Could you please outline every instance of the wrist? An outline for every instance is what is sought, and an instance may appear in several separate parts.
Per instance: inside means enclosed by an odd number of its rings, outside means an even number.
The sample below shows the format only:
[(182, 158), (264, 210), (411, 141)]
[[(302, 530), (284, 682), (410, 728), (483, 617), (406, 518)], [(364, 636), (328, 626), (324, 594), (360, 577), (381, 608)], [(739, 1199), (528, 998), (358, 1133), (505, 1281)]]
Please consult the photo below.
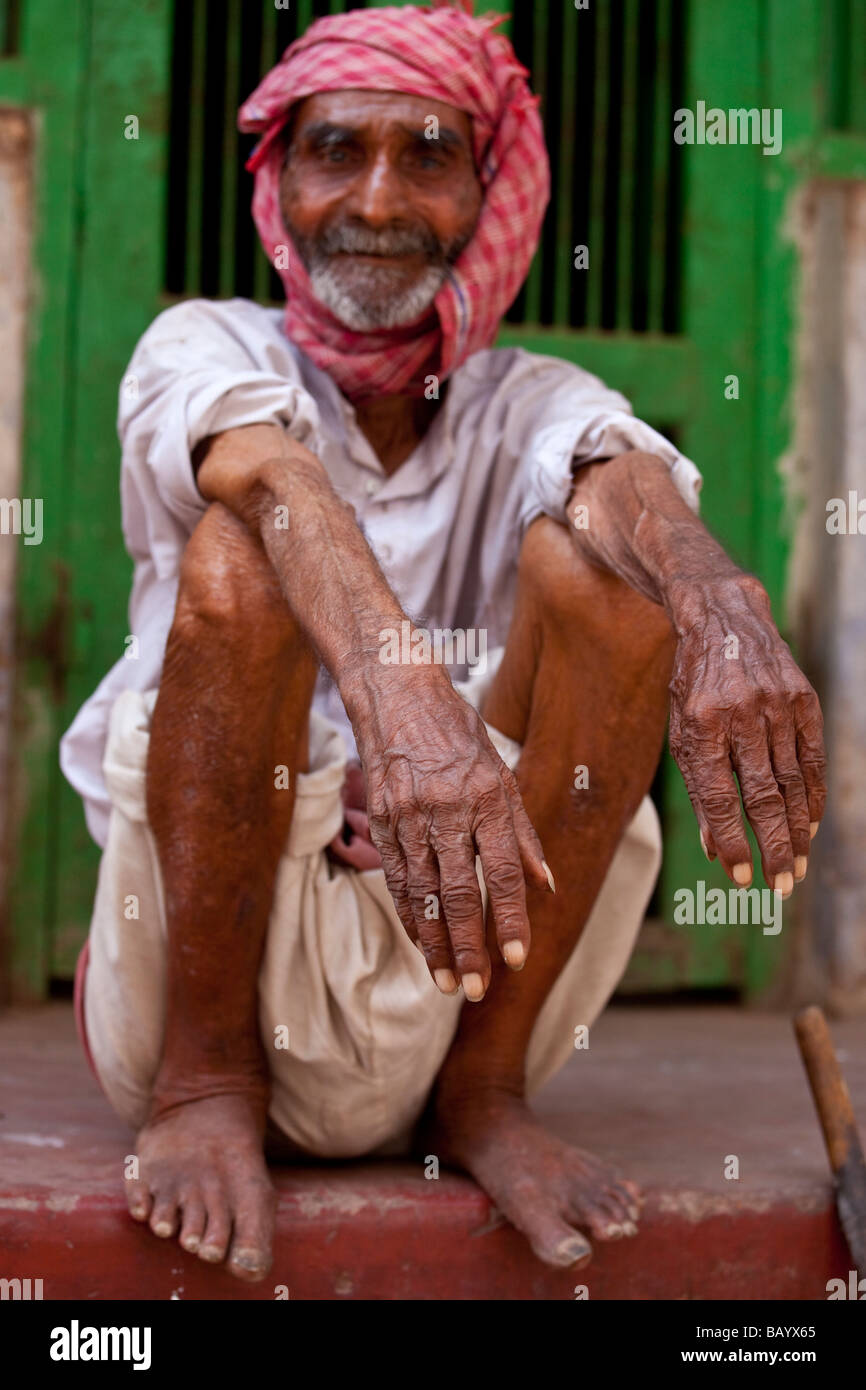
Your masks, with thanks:
[(723, 627), (729, 626), (733, 615), (747, 609), (754, 612), (755, 608), (766, 608), (765, 616), (769, 616), (769, 599), (763, 587), (755, 577), (741, 570), (724, 556), (726, 563), (712, 566), (673, 578), (666, 587), (664, 605), (678, 636), (682, 637), (697, 626), (717, 618)]
[(381, 633), (399, 631), (408, 620), (401, 616), (401, 620), (387, 619), (379, 630), (380, 641), (375, 649), (351, 653), (344, 658), (337, 679), (338, 688), (349, 718), (355, 728), (373, 721), (380, 725), (384, 713), (395, 703), (400, 704), (404, 698), (410, 698), (413, 702), (427, 693), (446, 687), (453, 690), (449, 677), (440, 664), (414, 664), (408, 661), (393, 662), (387, 659), (388, 651), (387, 640)]

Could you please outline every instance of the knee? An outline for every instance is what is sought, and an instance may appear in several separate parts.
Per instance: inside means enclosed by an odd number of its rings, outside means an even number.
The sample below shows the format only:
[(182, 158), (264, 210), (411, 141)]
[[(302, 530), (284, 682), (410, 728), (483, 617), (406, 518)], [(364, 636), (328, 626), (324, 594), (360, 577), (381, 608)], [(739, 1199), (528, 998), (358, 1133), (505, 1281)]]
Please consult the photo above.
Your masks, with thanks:
[(544, 515), (535, 520), (528, 528), (522, 543), (519, 564), (519, 586), (530, 598), (542, 622), (573, 635), (580, 631), (584, 639), (591, 638), (599, 650), (627, 650), (643, 657), (660, 647), (672, 649), (674, 636), (672, 627), (662, 607), (649, 599), (611, 571), (594, 564), (581, 552), (568, 526)]
[(195, 642), (217, 638), (221, 644), (237, 640), (283, 643), (290, 634), (293, 621), (276, 576), (261, 546), (257, 544), (245, 525), (221, 503), (211, 503), (186, 545), (181, 564), (177, 604), (173, 628), (174, 635)]

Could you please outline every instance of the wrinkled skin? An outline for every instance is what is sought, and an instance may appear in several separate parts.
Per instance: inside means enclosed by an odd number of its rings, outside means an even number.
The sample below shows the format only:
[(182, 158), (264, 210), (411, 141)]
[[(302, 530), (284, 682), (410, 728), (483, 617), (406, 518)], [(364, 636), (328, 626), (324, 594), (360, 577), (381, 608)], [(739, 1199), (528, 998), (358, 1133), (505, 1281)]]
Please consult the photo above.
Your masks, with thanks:
[[(751, 855), (745, 835), (734, 773), (739, 781), (745, 810), (758, 842), (765, 881), (787, 897), (806, 872), (811, 834), (823, 815), (825, 800), (822, 718), (816, 695), (772, 624), (768, 598), (758, 582), (742, 576), (692, 596), (695, 624), (686, 628), (678, 644), (671, 686), (670, 744), (687, 786), (709, 858), (718, 856), (728, 876), (746, 886), (752, 879)], [(732, 660), (722, 654), (727, 634), (736, 634), (740, 656)]]
[[(734, 878), (750, 860), (731, 778), (737, 774), (769, 879), (784, 893), (805, 871), (810, 832), (824, 809), (823, 765), (817, 700), (776, 631), (761, 586), (734, 566), (681, 499), (662, 461), (636, 452), (580, 468), (570, 508), (587, 505), (593, 524), (585, 530), (541, 518), (528, 529), (521, 552), (516, 604), (503, 662), (485, 702), (483, 718), (524, 747), (514, 776), (496, 755), (479, 716), (460, 699), (440, 667), (383, 667), (376, 634), (405, 619), (354, 521), (315, 456), (272, 426), (252, 426), (207, 440), (197, 458), (199, 489), (210, 504), (185, 551), (179, 596), (151, 730), (147, 806), (165, 884), (168, 942), (165, 1044), (148, 1119), (137, 1140), (142, 1175), (127, 1188), (131, 1214), (205, 1259), (222, 1260), (240, 1278), (264, 1278), (270, 1265), (274, 1202), (262, 1157), (269, 1074), (258, 1031), (257, 981), (279, 856), (291, 823), (293, 793), (274, 794), (270, 768), (287, 765), (292, 789), (307, 760), (307, 719), (319, 662), (336, 681), (357, 737), (365, 788), (354, 773), (346, 797), (354, 838), (331, 852), (366, 868), (378, 854), (405, 930), (422, 948), (434, 983), (446, 994), (461, 986), (468, 1001), (420, 1130), (421, 1149), (467, 1169), (548, 1264), (584, 1264), (594, 1241), (635, 1235), (640, 1194), (600, 1160), (546, 1133), (526, 1104), (524, 1070), (529, 1041), (542, 1004), (575, 947), (624, 830), (652, 782), (671, 702), (671, 745), (686, 779), (707, 848)], [(423, 173), (416, 130), (437, 104), (393, 93), (319, 94), (301, 105), (292, 135), (299, 161), (322, 157), (304, 123), (352, 124), (309, 179), (286, 177), (287, 214), (306, 237), (345, 221), (376, 232), (424, 226), (441, 247), (470, 227), (478, 199), (465, 115), (444, 109), (459, 142), (447, 173)], [(357, 419), (389, 473), (400, 467), (440, 404), (392, 396), (362, 404)], [(424, 260), (394, 258), (395, 283), (404, 291)], [(571, 770), (578, 760), (593, 768), (591, 790), (574, 797)], [(493, 909), (484, 923), (475, 869), (478, 852)], [(276, 505), (289, 506), (290, 531), (274, 531)], [(422, 912), (430, 892), (441, 899), (438, 923)], [(733, 633), (740, 655), (728, 661), (722, 649)], [(349, 270), (355, 289), (368, 283), (366, 272)]]

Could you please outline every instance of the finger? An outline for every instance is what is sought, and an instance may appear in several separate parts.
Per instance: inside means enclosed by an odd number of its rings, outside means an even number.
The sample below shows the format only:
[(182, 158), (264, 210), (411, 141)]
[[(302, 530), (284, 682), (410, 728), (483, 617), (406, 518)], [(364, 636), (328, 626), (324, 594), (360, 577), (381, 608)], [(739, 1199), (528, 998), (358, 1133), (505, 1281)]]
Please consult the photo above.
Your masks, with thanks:
[(438, 863), (430, 845), (423, 840), (412, 846), (403, 840), (401, 844), (407, 864), (408, 888), (418, 942), (436, 986), (447, 996), (457, 992), (459, 985), (443, 910)]
[[(717, 850), (708, 819), (702, 806), (694, 775), (680, 735), (681, 722), (674, 708), (671, 708), (669, 735), (670, 751), (681, 772), (699, 828), (699, 836), (702, 849), (708, 861), (712, 862), (717, 856)], [(750, 863), (746, 868), (749, 879), (751, 875)]]
[(476, 1003), (482, 998), (489, 984), (491, 969), (485, 943), (485, 929), (482, 897), (477, 875), (475, 847), (469, 833), (451, 831), (433, 835), (433, 849), (438, 860), (441, 900), (455, 966), (468, 1000)]
[(793, 876), (795, 883), (803, 880), (806, 875), (810, 842), (809, 822), (810, 818), (805, 787), (797, 756), (796, 738), (794, 728), (784, 717), (782, 723), (770, 732), (770, 750), (773, 772), (784, 801), (789, 837), (793, 854)]
[(794, 702), (798, 764), (803, 778), (809, 812), (810, 826), (810, 836), (814, 836), (824, 813), (827, 795), (826, 784), (826, 761), (823, 734), (823, 720), (816, 695), (810, 690), (808, 695)]
[(386, 837), (371, 821), (371, 832), (376, 847), (380, 855), (387, 885), (399, 918), (410, 939), (415, 942), (418, 937), (408, 890), (408, 871), (405, 857), (401, 848), (389, 831)]
[(765, 880), (770, 887), (787, 897), (793, 889), (793, 855), (784, 799), (777, 783), (770, 759), (766, 733), (751, 728), (747, 738), (734, 739), (733, 758), (742, 795), (744, 809), (759, 846)]
[(514, 970), (523, 969), (530, 947), (531, 934), (527, 908), (524, 872), (516, 836), (510, 824), (507, 828), (503, 825), (504, 817), (490, 817), (476, 828), (475, 841), (481, 860), (482, 870), (493, 916), (499, 950), (505, 963)]
[(535, 888), (555, 890), (552, 873), (545, 860), (542, 845), (525, 809), (517, 780), (513, 772), (503, 763), (502, 780), (509, 800), (513, 827), (526, 880)]
[(695, 787), (701, 809), (710, 833), (707, 842), (713, 844), (726, 874), (739, 886), (746, 886), (753, 880), (751, 854), (742, 818), (740, 801), (727, 751), (703, 755), (700, 766), (693, 769)]
[(691, 770), (686, 760), (681, 757), (678, 763), (698, 825), (701, 847), (708, 861), (712, 862), (717, 856), (717, 852), (711, 829), (702, 807), (695, 785)]
[[(370, 837), (368, 820), (363, 812), (346, 808), (344, 812), (344, 828), (330, 843), (329, 848), (338, 860), (360, 870), (382, 868), (382, 860)], [(346, 828), (348, 824), (348, 840), (346, 836)]]

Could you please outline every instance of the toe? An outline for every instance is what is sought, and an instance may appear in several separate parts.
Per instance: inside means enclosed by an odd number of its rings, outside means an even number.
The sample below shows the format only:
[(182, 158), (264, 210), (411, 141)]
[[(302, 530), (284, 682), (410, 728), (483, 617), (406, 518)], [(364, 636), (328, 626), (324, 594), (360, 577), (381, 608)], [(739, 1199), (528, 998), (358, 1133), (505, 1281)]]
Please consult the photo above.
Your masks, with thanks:
[(275, 1195), (269, 1181), (249, 1185), (235, 1207), (233, 1237), (228, 1262), (229, 1269), (240, 1278), (250, 1280), (262, 1279), (271, 1267), (275, 1201)]
[(558, 1216), (552, 1215), (537, 1219), (530, 1228), (524, 1231), (536, 1255), (545, 1263), (559, 1267), (584, 1266), (591, 1259), (592, 1247), (585, 1237)]
[(639, 1219), (643, 1202), (643, 1198), (639, 1187), (631, 1181), (621, 1180), (616, 1185), (618, 1191), (622, 1193), (627, 1214), (630, 1220), (636, 1223)]
[(179, 1242), (182, 1248), (191, 1253), (197, 1253), (202, 1242), (207, 1216), (204, 1200), (199, 1192), (184, 1193), (181, 1201), (182, 1213), (182, 1218)]
[(149, 1224), (154, 1234), (162, 1238), (172, 1237), (176, 1232), (178, 1220), (177, 1198), (175, 1193), (171, 1192), (166, 1193), (160, 1192), (155, 1197)]
[(142, 1180), (125, 1180), (125, 1195), (130, 1215), (137, 1221), (145, 1222), (150, 1215), (152, 1207), (152, 1196), (148, 1187)]
[(584, 1210), (584, 1217), (581, 1223), (587, 1225), (593, 1237), (600, 1241), (612, 1241), (622, 1239), (629, 1233), (626, 1227), (633, 1224), (620, 1218), (619, 1212), (613, 1212), (607, 1203), (600, 1203)]
[(225, 1258), (231, 1233), (231, 1221), (228, 1203), (223, 1192), (214, 1190), (205, 1194), (206, 1218), (204, 1232), (197, 1253), (202, 1260), (211, 1263), (221, 1262)]

